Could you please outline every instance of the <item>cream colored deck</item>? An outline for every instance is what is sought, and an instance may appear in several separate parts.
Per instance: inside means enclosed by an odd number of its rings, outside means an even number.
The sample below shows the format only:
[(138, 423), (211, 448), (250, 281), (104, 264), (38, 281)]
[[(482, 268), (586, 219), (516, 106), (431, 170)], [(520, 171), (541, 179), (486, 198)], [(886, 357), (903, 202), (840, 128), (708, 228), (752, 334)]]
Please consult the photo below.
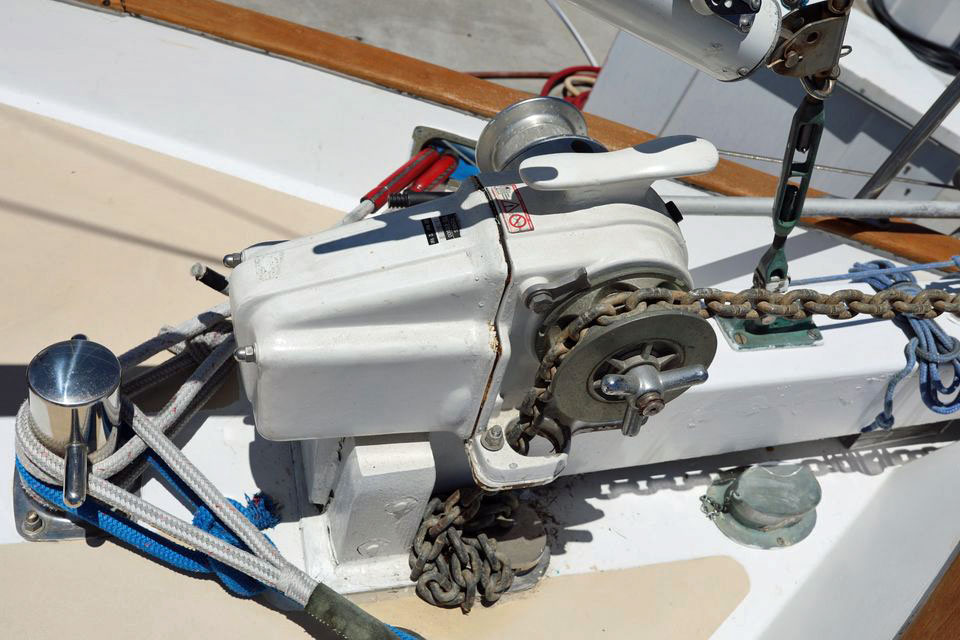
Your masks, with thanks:
[[(25, 394), (24, 369), (32, 355), (45, 345), (80, 331), (118, 351), (139, 342), (165, 324), (174, 323), (223, 298), (193, 281), (188, 268), (196, 260), (217, 266), (222, 255), (260, 241), (303, 235), (330, 225), (340, 213), (136, 146), (0, 105), (0, 253), (6, 273), (0, 284), (3, 313), (0, 317), (0, 411), (10, 416)], [(259, 604), (231, 597), (215, 582), (178, 574), (108, 542), (98, 547), (75, 543), (0, 545), (0, 628), (2, 637), (43, 639), (120, 638), (298, 638), (320, 630), (301, 615), (284, 615)], [(432, 609), (408, 593), (359, 597), (364, 606), (390, 623), (414, 628), (432, 640), (506, 638), (707, 638), (737, 606), (749, 589), (746, 572), (731, 558), (716, 557), (605, 573), (548, 578), (533, 592), (510, 597), (497, 606), (470, 614)]]

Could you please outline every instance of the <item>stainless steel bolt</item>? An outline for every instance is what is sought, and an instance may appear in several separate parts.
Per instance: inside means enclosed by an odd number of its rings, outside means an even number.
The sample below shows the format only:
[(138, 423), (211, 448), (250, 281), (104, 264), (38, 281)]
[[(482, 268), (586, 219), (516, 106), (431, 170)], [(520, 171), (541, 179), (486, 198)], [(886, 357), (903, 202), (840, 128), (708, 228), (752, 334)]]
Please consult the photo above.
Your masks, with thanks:
[(741, 77), (745, 77), (749, 75), (751, 70), (746, 67), (742, 67), (738, 69), (738, 73)]
[(240, 265), (242, 261), (242, 254), (240, 252), (227, 254), (223, 257), (222, 262), (223, 265), (228, 268), (234, 268)]
[(528, 300), (527, 306), (536, 313), (543, 313), (549, 310), (555, 300), (553, 298), (548, 292), (540, 291), (533, 294)]
[(31, 510), (25, 515), (23, 523), (23, 530), (29, 533), (36, 533), (40, 531), (44, 525), (44, 521), (36, 511)]
[(759, 11), (762, 5), (762, 0), (749, 0), (749, 5), (753, 11)]
[(256, 351), (255, 346), (251, 345), (238, 348), (233, 355), (238, 362), (250, 363), (256, 362)]
[(485, 430), (481, 438), (481, 445), (486, 449), (492, 451), (497, 451), (503, 448), (504, 442), (504, 435), (502, 427), (499, 425), (495, 425)]

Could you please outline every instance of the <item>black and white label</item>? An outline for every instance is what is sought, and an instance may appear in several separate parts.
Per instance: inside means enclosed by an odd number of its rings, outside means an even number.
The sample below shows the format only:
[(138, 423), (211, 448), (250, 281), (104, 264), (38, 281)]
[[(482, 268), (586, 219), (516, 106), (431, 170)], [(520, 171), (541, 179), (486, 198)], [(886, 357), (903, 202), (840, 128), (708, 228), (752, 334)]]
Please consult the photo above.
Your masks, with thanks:
[(455, 213), (451, 213), (434, 218), (421, 220), (421, 222), (429, 245), (433, 245), (437, 244), (442, 240), (452, 240), (460, 237), (460, 227), (458, 218)]

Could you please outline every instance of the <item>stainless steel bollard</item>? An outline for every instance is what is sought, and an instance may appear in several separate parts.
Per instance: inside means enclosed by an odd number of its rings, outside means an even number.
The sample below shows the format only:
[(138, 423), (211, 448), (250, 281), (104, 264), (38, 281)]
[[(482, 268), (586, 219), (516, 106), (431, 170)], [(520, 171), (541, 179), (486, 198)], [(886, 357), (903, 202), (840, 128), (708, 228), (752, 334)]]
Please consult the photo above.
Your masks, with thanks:
[(115, 443), (120, 411), (119, 387), (121, 378), (121, 366), (116, 356), (104, 346), (88, 340), (74, 339), (52, 344), (37, 354), (28, 366), (29, 407), (34, 429), (39, 440), (53, 452), (64, 457), (64, 503), (71, 507), (79, 506), (86, 499), (87, 469), (91, 455), (96, 459), (108, 454)]

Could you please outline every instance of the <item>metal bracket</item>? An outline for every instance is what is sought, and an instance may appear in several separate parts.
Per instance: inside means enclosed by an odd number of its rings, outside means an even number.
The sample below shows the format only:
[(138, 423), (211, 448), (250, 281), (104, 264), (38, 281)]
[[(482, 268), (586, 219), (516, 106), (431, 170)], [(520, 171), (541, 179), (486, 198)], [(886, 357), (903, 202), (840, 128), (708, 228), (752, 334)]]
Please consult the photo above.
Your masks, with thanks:
[(796, 321), (778, 317), (768, 324), (763, 324), (763, 320), (750, 320), (717, 317), (716, 320), (729, 344), (735, 350), (741, 351), (819, 346), (823, 340), (823, 335), (811, 319)]
[(426, 126), (421, 125), (414, 127), (412, 134), (412, 148), (414, 154), (421, 150), (429, 141), (437, 139), (445, 140), (466, 146), (472, 148), (476, 146), (477, 141), (448, 131)]
[(770, 69), (781, 75), (800, 78), (835, 79), (839, 72), (836, 68), (844, 50), (843, 43), (853, 2), (846, 0), (829, 0), (804, 6), (788, 14), (783, 20), (780, 41), (771, 56)]
[(89, 530), (67, 518), (63, 513), (50, 510), (31, 498), (22, 487), (18, 473), (14, 469), (13, 476), (13, 513), (17, 532), (27, 541), (59, 541), (77, 539), (86, 539)]

